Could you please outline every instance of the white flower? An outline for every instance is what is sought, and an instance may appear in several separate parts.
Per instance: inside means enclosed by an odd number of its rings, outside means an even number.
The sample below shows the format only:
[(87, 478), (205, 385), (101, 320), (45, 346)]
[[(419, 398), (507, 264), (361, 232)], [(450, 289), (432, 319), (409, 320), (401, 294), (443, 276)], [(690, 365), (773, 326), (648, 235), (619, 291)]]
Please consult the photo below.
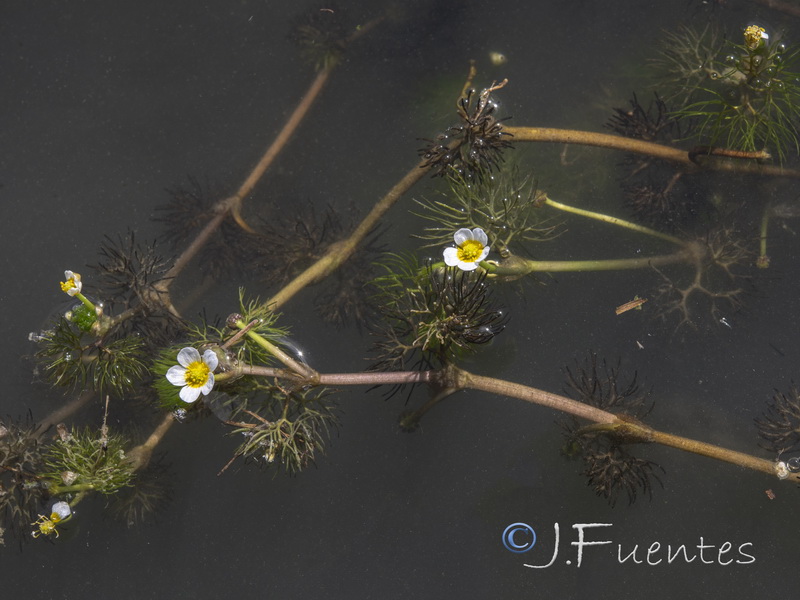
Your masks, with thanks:
[(52, 508), (52, 512), (50, 517), (51, 521), (57, 523), (66, 520), (72, 513), (70, 505), (64, 501), (60, 501), (53, 504)]
[(62, 501), (58, 501), (53, 504), (50, 517), (40, 514), (35, 522), (31, 523), (34, 527), (32, 535), (35, 539), (42, 535), (46, 536), (55, 535), (57, 538), (60, 535), (57, 528), (57, 524), (67, 520), (71, 517), (72, 513), (70, 505), (66, 502)]
[(467, 271), (475, 270), (480, 262), (486, 258), (490, 249), (488, 245), (488, 238), (485, 232), (480, 228), (476, 228), (472, 230), (465, 228), (461, 228), (454, 235), (454, 240), (457, 247), (449, 247), (445, 249), (443, 253), (445, 263), (449, 266), (457, 266), (461, 269)]
[(74, 296), (82, 291), (81, 275), (69, 270), (65, 270), (65, 277), (66, 281), (60, 283), (62, 291), (71, 296)]
[(218, 364), (218, 358), (213, 350), (207, 349), (201, 358), (199, 351), (191, 347), (181, 349), (177, 357), (179, 365), (172, 366), (166, 373), (166, 379), (175, 386), (181, 386), (180, 397), (185, 403), (193, 403), (199, 398), (200, 394), (208, 395), (214, 386), (215, 379), (213, 373)]

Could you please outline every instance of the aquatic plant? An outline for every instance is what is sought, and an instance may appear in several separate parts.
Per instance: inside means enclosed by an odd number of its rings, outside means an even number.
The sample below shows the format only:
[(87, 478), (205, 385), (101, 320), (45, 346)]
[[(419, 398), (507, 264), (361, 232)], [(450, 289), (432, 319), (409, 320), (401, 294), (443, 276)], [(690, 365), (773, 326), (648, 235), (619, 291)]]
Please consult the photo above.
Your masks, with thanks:
[[(698, 79), (691, 70), (679, 84), (688, 100), (676, 113), (697, 123), (694, 138), (701, 143), (752, 153), (761, 153), (765, 158), (773, 154), (781, 161), (786, 160), (787, 152), (799, 150), (797, 125), (800, 114), (800, 89), (796, 67), (799, 50), (784, 42), (780, 33), (766, 31), (763, 27), (751, 23), (744, 30), (740, 42), (729, 41), (718, 47), (715, 55), (705, 54), (700, 69), (707, 77)], [(686, 59), (677, 52), (674, 63)], [(668, 38), (666, 44), (675, 43), (675, 38)], [(687, 60), (696, 61), (697, 57), (693, 56)]]
[[(665, 473), (664, 469), (653, 461), (635, 456), (629, 449), (631, 444), (643, 442), (638, 437), (629, 438), (612, 428), (582, 424), (579, 419), (573, 417), (561, 423), (567, 440), (562, 452), (568, 456), (580, 455), (584, 463), (584, 474), (597, 495), (605, 498), (613, 507), (622, 491), (627, 497), (629, 504), (634, 502), (640, 493), (652, 498), (652, 482), (662, 483), (657, 472)], [(612, 366), (593, 353), (582, 363), (576, 363), (575, 369), (565, 368), (568, 395), (600, 409), (612, 411), (624, 420), (635, 421), (649, 413), (653, 406), (647, 402), (649, 394), (641, 390), (637, 383), (635, 373), (627, 383), (620, 383), (621, 372), (619, 364)]]
[(478, 93), (471, 88), (457, 101), (457, 111), (460, 121), (457, 125), (452, 126), (434, 139), (424, 139), (428, 144), (418, 152), (424, 161), (422, 167), (430, 169), (434, 175), (447, 175), (452, 169), (462, 177), (481, 180), (491, 171), (499, 168), (502, 161), (502, 151), (512, 147), (510, 139), (514, 135), (503, 129), (502, 120), (494, 116), (497, 108), (491, 97), (491, 93), (503, 87), (507, 82), (496, 83)]
[(486, 282), (486, 272), (474, 270), (464, 270), (457, 267), (422, 267), (413, 256), (390, 256), (382, 265), (386, 273), (372, 281), (376, 289), (375, 300), (382, 317), (382, 326), (378, 334), (380, 341), (375, 344), (378, 352), (377, 370), (405, 369), (410, 365), (422, 366), (443, 365), (460, 354), (474, 350), (476, 346), (487, 343), (506, 328), (507, 315), (492, 303), (490, 286)]
[[(160, 212), (166, 233), (156, 242), (141, 244), (132, 233), (103, 241), (92, 277), (67, 269), (59, 286), (73, 304), (32, 336), (40, 378), (77, 396), (30, 429), (6, 419), (0, 425), (0, 501), (5, 525), (30, 537), (60, 539), (59, 526), (77, 517), (73, 508), (91, 493), (110, 497), (127, 523), (135, 523), (160, 507), (165, 494), (144, 477), (160, 470), (153, 454), (168, 432), (189, 419), (217, 418), (235, 440), (223, 474), (235, 461), (298, 475), (321, 458), (339, 424), (340, 390), (348, 386), (405, 390), (408, 407), (398, 418), (401, 429), (413, 432), (428, 413), (446, 399), (466, 389), (519, 400), (564, 414), (565, 454), (580, 457), (590, 488), (613, 505), (621, 498), (651, 497), (665, 470), (639, 452), (653, 443), (716, 459), (777, 478), (800, 483), (797, 430), (798, 393), (777, 394), (757, 423), (768, 458), (656, 430), (645, 422), (658, 392), (643, 393), (633, 377), (626, 381), (619, 366), (594, 356), (566, 370), (566, 396), (463, 368), (469, 358), (479, 370), (500, 334), (513, 336), (516, 318), (547, 319), (539, 310), (500, 307), (505, 283), (549, 274), (640, 270), (655, 281), (653, 293), (620, 304), (615, 315), (639, 309), (644, 320), (653, 317), (699, 330), (728, 326), (725, 315), (742, 307), (753, 276), (753, 262), (766, 269), (766, 226), (710, 201), (700, 220), (694, 203), (677, 198), (677, 190), (718, 188), (710, 173), (797, 178), (792, 170), (764, 164), (764, 145), (781, 155), (794, 144), (794, 53), (759, 29), (747, 29), (744, 44), (729, 45), (732, 59), (722, 65), (705, 48), (719, 41), (712, 32), (674, 34), (664, 57), (684, 86), (676, 111), (658, 93), (645, 108), (635, 95), (627, 107), (614, 110), (607, 133), (507, 125), (495, 97), (511, 85), (504, 79), (473, 90), (477, 72), (473, 66), (456, 101), (457, 123), (430, 138), (409, 170), (363, 216), (343, 218), (333, 201), (285, 212), (270, 198), (268, 208), (245, 213), (244, 205), (258, 200), (252, 192), (314, 102), (348, 46), (381, 19), (352, 30), (334, 24), (328, 8), (300, 20), (295, 36), (318, 73), (276, 139), (237, 189), (228, 195), (196, 182), (168, 190), (169, 204)], [(580, 144), (625, 152), (627, 202), (575, 197), (565, 203), (534, 181), (527, 160), (505, 160), (520, 144), (536, 142)], [(334, 282), (308, 303), (340, 326), (366, 324), (374, 340), (371, 369), (325, 373), (288, 336), (297, 312), (280, 312), (294, 297), (320, 281)], [(424, 178), (437, 188), (422, 194), (411, 208), (425, 223), (412, 234), (422, 243), (385, 253), (377, 240), (387, 213)], [(204, 298), (208, 287), (225, 278), (269, 286), (270, 296), (232, 298), (227, 319), (188, 318), (180, 309), (186, 297)], [(135, 398), (141, 402), (125, 409), (159, 411), (160, 421), (139, 444), (108, 427), (109, 406)], [(567, 229), (602, 240), (624, 236), (635, 241), (610, 258), (600, 243), (583, 259), (578, 248), (552, 243)], [(70, 427), (74, 414), (98, 395), (107, 401), (101, 426)], [(186, 277), (187, 265), (196, 259), (203, 277)], [(640, 223), (616, 215), (624, 210), (635, 212)], [(750, 243), (761, 237), (763, 250), (758, 258)], [(710, 147), (722, 140), (745, 151)], [(162, 258), (165, 241), (179, 256)], [(428, 397), (416, 405), (418, 388), (427, 387)], [(691, 134), (703, 144), (681, 148)], [(701, 63), (679, 70), (687, 56)], [(352, 353), (354, 349), (337, 346), (329, 352)], [(774, 203), (763, 214), (777, 215)]]
[(52, 495), (71, 494), (83, 494), (90, 492), (111, 495), (121, 488), (131, 485), (134, 475), (133, 469), (124, 452), (130, 441), (120, 434), (83, 428), (72, 431), (64, 430), (57, 440), (48, 446), (43, 456), (44, 467), (41, 474), (42, 479), (47, 482), (47, 489)]
[(448, 187), (435, 198), (415, 200), (424, 209), (416, 214), (430, 222), (421, 234), (414, 235), (426, 242), (425, 247), (438, 247), (451, 241), (454, 230), (480, 228), (491, 238), (493, 249), (502, 256), (507, 256), (510, 247), (520, 249), (532, 242), (547, 241), (557, 234), (557, 224), (549, 222), (549, 216), (538, 210), (542, 206), (543, 197), (532, 178), (520, 174), (517, 168), (503, 170), (493, 176), (478, 177), (476, 181), (452, 169), (446, 177)]
[(27, 539), (28, 528), (46, 494), (44, 488), (40, 486), (38, 473), (42, 468), (41, 444), (36, 433), (36, 427), (31, 423), (19, 423), (10, 419), (1, 419), (0, 424), (0, 497), (0, 515), (2, 519), (0, 526), (0, 545), (4, 544), (6, 530), (19, 539)]

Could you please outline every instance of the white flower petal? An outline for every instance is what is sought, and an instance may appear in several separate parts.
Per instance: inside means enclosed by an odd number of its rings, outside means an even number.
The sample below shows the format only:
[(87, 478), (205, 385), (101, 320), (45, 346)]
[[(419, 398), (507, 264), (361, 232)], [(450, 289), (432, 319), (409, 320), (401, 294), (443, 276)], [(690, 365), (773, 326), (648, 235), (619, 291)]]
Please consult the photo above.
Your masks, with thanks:
[(488, 255), (490, 251), (490, 249), (488, 246), (484, 246), (483, 250), (479, 258), (474, 262), (479, 263), (482, 261), (485, 260)]
[(200, 390), (203, 395), (208, 395), (212, 390), (215, 382), (215, 378), (213, 374), (209, 374), (208, 380), (205, 383)]
[(454, 235), (454, 240), (456, 245), (461, 246), (465, 241), (473, 239), (473, 232), (466, 228), (460, 228)]
[(52, 509), (52, 513), (57, 514), (60, 520), (63, 520), (70, 516), (72, 513), (70, 505), (64, 501), (60, 501), (53, 504)]
[(456, 266), (459, 262), (457, 255), (457, 248), (449, 247), (444, 249), (443, 254), (446, 265), (451, 266)]
[(170, 368), (166, 373), (166, 377), (170, 383), (176, 386), (182, 386), (186, 385), (185, 374), (186, 376), (186, 368), (176, 365)]
[(187, 367), (194, 362), (197, 362), (201, 360), (200, 354), (195, 348), (191, 347), (186, 347), (179, 351), (177, 359), (180, 365)]
[[(65, 282), (62, 283), (62, 290), (70, 296), (73, 297), (82, 290), (81, 275), (69, 270), (65, 270)], [(71, 286), (66, 288), (65, 286)]]
[(472, 271), (478, 268), (478, 262), (467, 263), (469, 262), (462, 262), (460, 261), (457, 266), (462, 270), (465, 271)]
[(484, 246), (488, 246), (488, 238), (486, 234), (483, 229), (479, 228), (472, 229), (473, 239), (478, 241)]
[(207, 349), (203, 354), (202, 358), (203, 362), (207, 364), (211, 372), (212, 372), (217, 368), (219, 360), (215, 352), (211, 349)]
[(184, 386), (180, 391), (180, 399), (187, 403), (192, 403), (196, 401), (199, 397), (201, 392), (201, 388), (193, 388), (188, 386)]

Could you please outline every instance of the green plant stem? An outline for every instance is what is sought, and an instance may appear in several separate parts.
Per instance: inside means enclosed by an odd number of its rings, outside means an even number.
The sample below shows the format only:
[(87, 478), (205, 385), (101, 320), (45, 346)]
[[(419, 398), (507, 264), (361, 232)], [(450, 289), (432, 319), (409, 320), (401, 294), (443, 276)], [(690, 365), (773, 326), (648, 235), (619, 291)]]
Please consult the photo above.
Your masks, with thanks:
[[(313, 379), (316, 373), (313, 369), (295, 360), (281, 349), (253, 330), (247, 330), (246, 335), (252, 340), (276, 358), (288, 368), (301, 377), (306, 378)], [(248, 324), (241, 320), (237, 320), (235, 325), (242, 330), (248, 329)]]
[(760, 267), (765, 268), (769, 265), (769, 257), (767, 251), (768, 230), (771, 213), (771, 206), (768, 204), (764, 207), (761, 221), (760, 238), (760, 248), (759, 257), (756, 264)]
[[(67, 486), (50, 486), (48, 491), (52, 496), (56, 496), (62, 494), (79, 492), (82, 496), (87, 492), (94, 490), (95, 486), (92, 484), (75, 484)], [(69, 506), (74, 506), (71, 502)]]
[(96, 306), (81, 293), (77, 292), (74, 296), (78, 299), (90, 310), (94, 313), (96, 313)]
[(674, 236), (666, 234), (638, 224), (605, 214), (570, 206), (553, 200), (545, 196), (544, 203), (549, 206), (556, 209), (607, 223), (664, 240), (680, 246), (685, 246), (685, 241)]
[(517, 257), (497, 263), (486, 262), (481, 264), (490, 275), (503, 276), (517, 276), (540, 272), (586, 272), (616, 270), (627, 270), (649, 268), (684, 262), (691, 263), (694, 259), (694, 255), (690, 250), (686, 249), (671, 254), (631, 258), (564, 261), (541, 261)]

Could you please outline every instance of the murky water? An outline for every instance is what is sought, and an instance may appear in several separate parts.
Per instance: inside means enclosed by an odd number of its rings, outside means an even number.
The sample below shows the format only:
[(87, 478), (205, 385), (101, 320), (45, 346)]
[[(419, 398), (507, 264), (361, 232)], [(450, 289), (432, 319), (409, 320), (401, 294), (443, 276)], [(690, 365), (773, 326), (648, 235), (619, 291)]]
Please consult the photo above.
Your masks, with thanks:
[[(315, 467), (293, 478), (239, 462), (217, 477), (239, 444), (215, 418), (176, 425), (159, 448), (172, 501), (157, 514), (157, 524), (129, 529), (105, 515), (103, 498), (83, 501), (65, 539), (28, 543), (20, 554), (13, 538), (0, 551), (3, 597), (108, 598), (328, 597), (333, 598), (552, 597), (562, 598), (791, 597), (797, 541), (791, 518), (798, 499), (796, 486), (734, 466), (660, 447), (636, 448), (666, 470), (650, 499), (610, 507), (587, 487), (578, 462), (564, 458), (556, 413), (517, 400), (464, 391), (433, 409), (413, 435), (400, 432), (396, 422), (406, 398), (356, 389), (341, 390), (342, 426)], [(41, 419), (66, 399), (34, 378), (27, 337), (63, 299), (57, 286), (64, 269), (89, 270), (104, 235), (152, 240), (163, 231), (151, 218), (168, 197), (163, 190), (186, 184), (188, 176), (228, 193), (243, 180), (314, 77), (287, 39), (294, 14), (329, 7), (310, 2), (210, 0), (206, 2), (18, 3), (0, 8), (2, 94), (0, 98), (0, 197), (3, 209), (0, 243), (4, 277), (3, 414)], [(652, 82), (646, 64), (662, 31), (711, 18), (734, 31), (756, 18), (800, 36), (800, 21), (740, 0), (709, 13), (700, 2), (552, 2), (431, 0), (408, 3), (402, 20), (383, 24), (354, 44), (296, 135), (251, 198), (269, 219), (301, 202), (362, 215), (416, 163), (420, 143), (449, 127), (470, 59), (476, 60), (478, 87), (508, 78), (497, 97), (510, 125), (602, 130), (614, 107), (625, 107), (632, 91), (647, 98)], [(785, 391), (798, 375), (796, 237), (777, 226), (770, 239), (771, 270), (758, 278), (743, 310), (723, 309), (695, 331), (666, 329), (643, 310), (614, 315), (614, 307), (651, 292), (662, 280), (654, 270), (557, 274), (516, 290), (497, 291), (511, 317), (505, 333), (464, 365), (470, 370), (561, 393), (564, 368), (595, 350), (651, 386), (656, 408), (646, 419), (653, 427), (764, 457), (753, 423), (776, 388)], [(515, 156), (553, 199), (625, 217), (616, 151), (553, 144), (517, 144)], [(363, 330), (329, 326), (313, 311), (320, 285), (295, 297), (281, 317), (315, 368), (327, 373), (362, 370), (372, 341)], [(669, 244), (571, 219), (562, 238), (531, 250), (541, 260), (631, 257), (669, 252)], [(725, 174), (701, 182), (756, 226), (745, 234), (757, 240), (760, 202), (781, 206), (799, 196), (793, 180), (753, 180)], [(222, 279), (197, 291), (205, 271), (201, 263), (177, 287), (185, 296), (184, 315), (226, 315), (236, 309), (239, 285), (264, 298), (276, 290), (246, 276)], [(417, 249), (422, 220), (410, 214), (412, 197), (432, 196), (440, 181), (425, 179), (389, 213), (382, 242), (392, 251)], [(109, 425), (147, 435), (159, 418), (153, 410), (120, 401), (111, 407)], [(524, 555), (507, 551), (500, 538), (508, 525), (523, 522), (537, 531), (537, 545)], [(340, 2), (330, 10), (348, 10), (351, 24), (364, 23), (381, 11), (383, 2)], [(99, 401), (82, 410), (77, 421), (97, 425), (104, 411)], [(579, 524), (604, 524), (583, 529), (585, 540), (610, 543), (584, 547), (579, 566)], [(419, 389), (409, 401), (415, 408), (427, 399)], [(493, 65), (491, 52), (501, 52), (508, 61)]]

